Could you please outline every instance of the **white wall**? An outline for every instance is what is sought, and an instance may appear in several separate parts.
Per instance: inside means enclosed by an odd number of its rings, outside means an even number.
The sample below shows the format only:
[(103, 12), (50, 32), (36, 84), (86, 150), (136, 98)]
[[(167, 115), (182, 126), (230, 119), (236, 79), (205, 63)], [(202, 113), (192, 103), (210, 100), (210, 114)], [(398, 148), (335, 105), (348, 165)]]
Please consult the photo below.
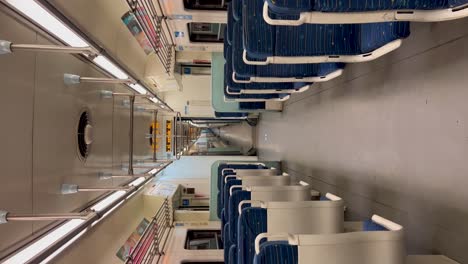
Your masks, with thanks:
[[(214, 113), (211, 102), (211, 76), (205, 76), (183, 75), (182, 82), (183, 87), (182, 91), (164, 93), (165, 100), (175, 111), (179, 111), (184, 116), (213, 117)], [(185, 106), (189, 100), (190, 104), (188, 108), (189, 112), (185, 115)]]
[(192, 187), (196, 188), (196, 193), (203, 195), (210, 196), (210, 185), (211, 167), (214, 162), (220, 160), (257, 160), (257, 157), (239, 156), (182, 156), (180, 160), (176, 161), (164, 170), (159, 177), (158, 180), (176, 183), (180, 184), (186, 187)]

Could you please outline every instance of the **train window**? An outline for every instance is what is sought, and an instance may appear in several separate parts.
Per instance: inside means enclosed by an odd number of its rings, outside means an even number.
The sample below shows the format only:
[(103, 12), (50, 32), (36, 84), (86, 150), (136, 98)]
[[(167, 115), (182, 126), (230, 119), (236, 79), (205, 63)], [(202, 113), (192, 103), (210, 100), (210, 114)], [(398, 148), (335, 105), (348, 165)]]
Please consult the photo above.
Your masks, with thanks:
[(227, 1), (223, 0), (184, 0), (184, 5), (185, 9), (196, 10), (227, 10)]
[(224, 40), (224, 30), (227, 24), (221, 23), (189, 23), (188, 28), (190, 40), (192, 42), (209, 42), (222, 43)]
[(192, 250), (218, 250), (223, 249), (223, 244), (221, 240), (221, 234), (220, 230), (187, 230), (187, 237), (185, 245), (185, 249)]

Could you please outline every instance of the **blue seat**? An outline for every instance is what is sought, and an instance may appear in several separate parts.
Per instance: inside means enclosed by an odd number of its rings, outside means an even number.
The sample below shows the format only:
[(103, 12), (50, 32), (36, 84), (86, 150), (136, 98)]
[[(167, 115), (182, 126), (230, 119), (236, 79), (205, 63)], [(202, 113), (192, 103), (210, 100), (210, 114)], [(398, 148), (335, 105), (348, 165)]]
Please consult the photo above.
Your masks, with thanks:
[[(238, 248), (238, 258), (241, 263), (252, 263), (254, 259), (255, 253), (255, 241), (256, 237), (262, 233), (267, 233), (268, 223), (267, 212), (268, 210), (264, 208), (252, 207), (248, 207), (243, 209), (242, 208), (242, 213), (239, 217), (237, 230), (238, 236), (238, 240), (237, 244)], [(322, 201), (332, 201), (325, 196), (321, 196), (320, 199)], [(375, 228), (372, 221), (366, 224), (371, 228)]]
[[(293, 64), (289, 65), (283, 64), (259, 65), (250, 65), (245, 63), (242, 56), (244, 50), (243, 43), (242, 22), (241, 20), (237, 21), (228, 21), (228, 24), (234, 24), (233, 28), (233, 32), (227, 32), (228, 35), (232, 35), (232, 47), (230, 51), (229, 48), (225, 49), (227, 58), (232, 58), (232, 60), (235, 82), (247, 83), (252, 82), (322, 82), (330, 80), (342, 74), (342, 69), (346, 66), (342, 63), (299, 64)], [(227, 12), (230, 12), (229, 7)]]
[(238, 255), (237, 257), (240, 263), (252, 263), (255, 255), (255, 251), (254, 244), (255, 239), (259, 234), (267, 232), (267, 210), (263, 208), (247, 207), (242, 210), (242, 213), (239, 217), (237, 230), (238, 234), (237, 239)]
[[(275, 264), (277, 263), (298, 264), (298, 247), (294, 245), (290, 245), (286, 242), (280, 241), (271, 241), (260, 244), (260, 253), (255, 255), (253, 263), (258, 264)], [(380, 231), (389, 231), (384, 227), (376, 223), (371, 220), (363, 221), (363, 231), (367, 232)]]
[(242, 110), (249, 110), (253, 111), (258, 110), (266, 110), (266, 103), (264, 102), (240, 102), (239, 105), (239, 109)]
[[(265, 0), (265, 6), (271, 14), (264, 12), (264, 17), (267, 22), (273, 25), (300, 25), (304, 23), (327, 23), (331, 24), (342, 23), (366, 23), (392, 21), (418, 21), (425, 22), (449, 20), (461, 18), (468, 15), (468, 11), (466, 7), (468, 0), (371, 0), (363, 1), (359, 0), (343, 1), (336, 0), (332, 1), (326, 0)], [(274, 15), (283, 14), (294, 15), (293, 21), (270, 19)]]
[(222, 226), (223, 234), (223, 239), (224, 257), (225, 263), (228, 263), (229, 257), (229, 251), (230, 247), (232, 244), (228, 238), (229, 236), (230, 228), (228, 222), (226, 225)]
[(223, 176), (230, 175), (234, 175), (234, 173), (225, 171), (224, 175), (222, 174), (223, 170), (228, 169), (266, 169), (267, 167), (262, 165), (256, 164), (247, 164), (237, 163), (233, 164), (225, 163), (220, 163), (217, 170), (218, 180), (218, 185), (217, 183), (218, 190), (222, 190), (224, 184), (223, 177)]
[(234, 112), (215, 112), (215, 117), (220, 118), (244, 118), (248, 117), (248, 113)]
[(298, 247), (293, 245), (289, 245), (286, 241), (272, 241), (268, 242), (262, 243), (260, 249), (260, 253), (254, 257), (254, 264), (298, 264)]
[[(281, 101), (289, 99), (290, 94), (283, 90), (292, 90), (296, 89), (298, 90), (309, 84), (301, 83), (251, 83), (247, 84), (241, 83), (235, 83), (232, 79), (232, 67), (230, 67), (228, 61), (225, 65), (225, 87), (224, 92), (225, 98), (240, 101), (261, 101), (276, 100)], [(256, 90), (251, 93), (243, 93), (248, 90)]]
[(224, 203), (224, 193), (223, 195), (224, 187), (224, 176), (230, 175), (234, 175), (235, 174), (231, 171), (225, 171), (224, 175), (223, 173), (222, 173), (224, 169), (265, 169), (266, 167), (261, 165), (251, 164), (220, 164), (218, 167), (218, 181), (217, 186), (218, 190), (217, 209), (217, 215), (220, 219), (221, 217), (221, 210), (223, 209)]
[[(242, 201), (251, 199), (251, 194), (249, 191), (239, 190), (232, 194), (229, 198), (228, 211), (228, 223), (230, 227), (229, 234), (229, 239), (232, 244), (230, 247), (230, 254), (235, 254), (235, 256), (230, 255), (229, 258), (232, 259), (237, 259), (237, 231), (239, 214), (238, 209), (239, 203)], [(232, 245), (235, 247), (231, 250)]]
[[(233, 80), (232, 46), (228, 45), (226, 51), (227, 52), (226, 56), (227, 60), (224, 67), (224, 85), (226, 89), (224, 90), (225, 96), (230, 97), (237, 95), (250, 97), (254, 94), (254, 98), (265, 98), (265, 94), (267, 98), (283, 98), (289, 96), (288, 92), (293, 91), (303, 90), (308, 87), (313, 83), (299, 82), (291, 82), (269, 83), (238, 83)], [(238, 79), (242, 79), (247, 82), (250, 78), (245, 78), (241, 77)], [(226, 92), (227, 88), (229, 88), (229, 93)], [(237, 93), (235, 94), (228, 94), (230, 93)], [(275, 93), (281, 95), (274, 95)]]
[(229, 214), (228, 207), (230, 195), (230, 188), (235, 185), (242, 185), (242, 181), (240, 180), (234, 179), (230, 179), (224, 186), (223, 195), (223, 199), (224, 199), (223, 203), (224, 215), (227, 223), (229, 220)]
[[(333, 25), (313, 24), (308, 24), (300, 26), (273, 26), (266, 23), (262, 17), (263, 0), (233, 0), (242, 1), (243, 9), (250, 11), (242, 14), (244, 29), (244, 42), (245, 56), (244, 60), (247, 64), (264, 64), (272, 63), (277, 64), (284, 63), (289, 64), (327, 62), (359, 62), (373, 60), (399, 47), (402, 43), (401, 39), (408, 37), (410, 33), (408, 22), (377, 23), (367, 24), (337, 24)], [(264, 60), (261, 63), (257, 60)]]

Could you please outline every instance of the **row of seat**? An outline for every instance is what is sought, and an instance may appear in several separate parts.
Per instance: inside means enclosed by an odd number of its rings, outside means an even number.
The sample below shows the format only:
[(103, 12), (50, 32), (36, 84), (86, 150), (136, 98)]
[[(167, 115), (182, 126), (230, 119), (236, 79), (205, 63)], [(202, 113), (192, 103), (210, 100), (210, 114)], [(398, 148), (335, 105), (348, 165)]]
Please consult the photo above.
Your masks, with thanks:
[[(306, 183), (294, 184), (290, 176), (262, 162), (225, 162), (218, 163), (217, 176), (218, 199), (217, 204), (222, 227), (222, 238), (224, 245), (224, 262), (232, 264), (244, 264), (248, 263), (265, 264), (277, 263), (286, 264), (310, 263), (335, 264), (341, 263), (354, 264), (399, 264), (408, 263), (405, 248), (403, 227), (376, 214), (369, 220), (358, 222), (344, 222), (345, 203), (343, 199), (330, 193), (321, 196)], [(453, 263), (451, 262), (438, 262), (434, 258), (431, 263)]]
[(232, 0), (228, 7), (228, 19), (224, 42), (224, 96), (226, 102), (239, 102), (239, 110), (277, 110), (277, 105), (271, 102), (281, 102), (287, 100), (291, 94), (306, 91), (313, 83), (329, 81), (341, 75), (346, 63), (364, 62), (376, 59), (400, 47), (403, 39), (410, 35), (410, 26), (408, 21), (436, 21), (453, 19), (468, 16), (468, 0), (352, 0), (348, 1), (336, 0)]

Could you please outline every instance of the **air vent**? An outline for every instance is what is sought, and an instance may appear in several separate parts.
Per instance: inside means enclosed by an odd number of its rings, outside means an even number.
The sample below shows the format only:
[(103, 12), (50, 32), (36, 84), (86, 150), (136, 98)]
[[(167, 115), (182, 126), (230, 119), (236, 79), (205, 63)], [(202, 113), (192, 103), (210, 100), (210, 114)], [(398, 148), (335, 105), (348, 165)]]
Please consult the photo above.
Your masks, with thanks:
[(81, 113), (78, 125), (77, 133), (78, 149), (79, 154), (80, 158), (84, 160), (88, 157), (90, 148), (90, 144), (91, 145), (93, 140), (92, 129), (88, 112), (85, 111)]

